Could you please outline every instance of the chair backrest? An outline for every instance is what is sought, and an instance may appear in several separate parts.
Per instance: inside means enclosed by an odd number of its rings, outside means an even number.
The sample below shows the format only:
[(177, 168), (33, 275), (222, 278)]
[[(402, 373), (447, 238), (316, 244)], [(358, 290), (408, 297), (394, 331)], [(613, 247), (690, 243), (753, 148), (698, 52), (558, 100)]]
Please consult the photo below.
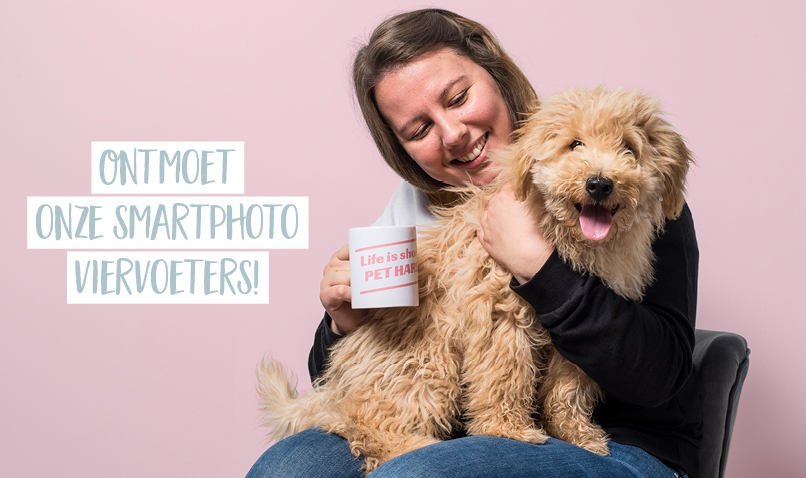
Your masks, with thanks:
[(694, 369), (702, 388), (701, 396), (703, 409), (703, 438), (700, 450), (700, 464), (699, 477), (704, 478), (723, 478), (735, 419), (742, 387), (749, 367), (749, 350), (745, 339), (741, 336), (733, 333), (704, 330), (695, 330)]

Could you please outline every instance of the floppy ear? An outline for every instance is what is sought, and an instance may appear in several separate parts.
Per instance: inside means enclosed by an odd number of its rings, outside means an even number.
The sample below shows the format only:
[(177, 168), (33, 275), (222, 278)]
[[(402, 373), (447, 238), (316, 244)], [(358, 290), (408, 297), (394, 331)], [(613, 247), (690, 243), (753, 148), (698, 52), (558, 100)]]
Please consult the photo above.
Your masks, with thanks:
[(515, 145), (507, 149), (511, 166), (509, 173), (506, 178), (512, 187), (514, 195), (518, 201), (525, 201), (532, 183), (532, 176), (531, 171), (534, 161), (527, 155), (525, 150)]
[(536, 160), (535, 154), (544, 148), (546, 141), (545, 113), (538, 112), (526, 121), (522, 127), (515, 133), (516, 139), (510, 146), (502, 150), (496, 155), (495, 160), (501, 168), (503, 181), (511, 183), (515, 197), (520, 201), (525, 201), (532, 187), (532, 168)]
[(644, 126), (649, 142), (657, 152), (657, 156), (655, 160), (655, 166), (664, 179), (663, 208), (664, 215), (671, 220), (678, 217), (685, 203), (684, 199), (686, 176), (690, 166), (693, 162), (693, 155), (686, 145), (683, 139), (668, 122), (654, 114)]

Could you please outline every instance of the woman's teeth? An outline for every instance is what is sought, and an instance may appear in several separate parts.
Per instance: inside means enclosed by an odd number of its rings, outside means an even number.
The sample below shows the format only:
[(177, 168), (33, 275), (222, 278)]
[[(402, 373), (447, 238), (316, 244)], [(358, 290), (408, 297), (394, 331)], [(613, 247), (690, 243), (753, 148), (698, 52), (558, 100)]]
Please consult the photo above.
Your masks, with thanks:
[(466, 163), (472, 161), (477, 158), (483, 149), (487, 138), (486, 133), (474, 146), (473, 150), (465, 156), (461, 158), (458, 158), (455, 160), (462, 163)]

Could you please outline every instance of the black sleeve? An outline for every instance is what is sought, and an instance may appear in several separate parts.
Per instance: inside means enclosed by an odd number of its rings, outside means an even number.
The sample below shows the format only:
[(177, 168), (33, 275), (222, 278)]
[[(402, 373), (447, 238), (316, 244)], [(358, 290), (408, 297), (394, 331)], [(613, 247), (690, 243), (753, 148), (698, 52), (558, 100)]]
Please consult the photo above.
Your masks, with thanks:
[(686, 206), (677, 220), (667, 221), (664, 231), (653, 244), (656, 259), (654, 279), (641, 302), (625, 300), (610, 290), (596, 277), (575, 272), (554, 253), (541, 270), (528, 282), (522, 285), (512, 282), (512, 289), (532, 305), (544, 327), (550, 332), (554, 345), (563, 356), (583, 370), (611, 396), (622, 401), (648, 407), (656, 406), (672, 397), (683, 385), (691, 372), (696, 310), (698, 261), (699, 254), (690, 210)]
[(309, 354), (308, 365), (309, 372), (312, 382), (316, 380), (322, 372), (328, 359), (331, 347), (342, 337), (331, 330), (330, 325), (332, 319), (325, 313), (324, 317), (317, 328), (314, 337), (314, 342)]

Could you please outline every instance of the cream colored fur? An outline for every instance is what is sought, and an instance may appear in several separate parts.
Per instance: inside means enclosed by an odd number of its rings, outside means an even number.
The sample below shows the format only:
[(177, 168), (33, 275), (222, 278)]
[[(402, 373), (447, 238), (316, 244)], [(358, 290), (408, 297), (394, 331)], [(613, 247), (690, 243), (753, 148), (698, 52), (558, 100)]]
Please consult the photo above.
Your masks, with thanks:
[[(418, 241), (419, 307), (371, 310), (367, 322), (334, 345), (326, 371), (311, 391), (299, 398), (280, 364), (267, 358), (258, 366), (260, 405), (274, 440), (315, 426), (347, 438), (353, 453), (364, 458), (367, 473), (397, 455), (446, 439), (462, 427), (469, 435), (492, 435), (541, 444), (550, 434), (602, 455), (608, 454), (606, 434), (590, 418), (601, 391), (580, 369), (558, 355), (529, 305), (509, 288), (511, 274), (491, 258), (476, 238), (480, 218), (491, 196), (506, 182), (513, 184), (517, 198), (528, 202), (545, 237), (557, 248), (562, 258), (576, 270), (597, 275), (619, 295), (638, 301), (652, 278), (652, 243), (667, 218), (675, 218), (683, 206), (684, 179), (692, 157), (681, 138), (660, 115), (659, 102), (637, 91), (599, 89), (571, 90), (549, 99), (518, 132), (518, 141), (494, 157), (502, 172), (490, 187), (461, 190), (466, 200), (456, 207), (439, 210), (438, 226), (422, 230)], [(605, 205), (616, 210), (609, 234), (601, 241), (587, 240), (580, 231), (578, 205), (591, 200), (585, 192), (586, 178), (599, 175), (611, 178), (615, 186)], [(575, 139), (584, 145), (572, 149)]]

